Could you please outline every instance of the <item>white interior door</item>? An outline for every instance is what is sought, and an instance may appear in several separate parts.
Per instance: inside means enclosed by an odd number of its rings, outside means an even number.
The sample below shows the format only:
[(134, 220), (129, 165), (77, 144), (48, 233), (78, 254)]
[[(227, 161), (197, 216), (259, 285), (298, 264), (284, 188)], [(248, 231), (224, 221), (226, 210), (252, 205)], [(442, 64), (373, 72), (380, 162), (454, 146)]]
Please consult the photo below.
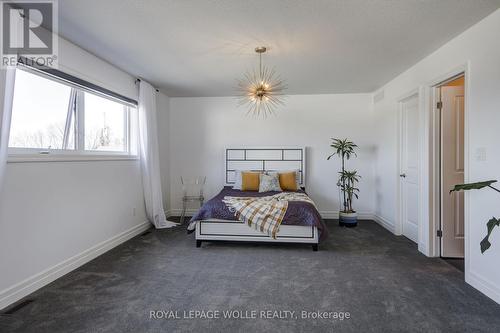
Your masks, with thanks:
[(401, 112), (400, 161), (400, 204), (402, 224), (402, 234), (413, 241), (418, 243), (418, 209), (419, 205), (418, 158), (418, 145), (419, 125), (418, 102), (418, 94), (401, 101)]
[(442, 103), (441, 116), (441, 177), (442, 181), (441, 208), (442, 233), (441, 244), (441, 256), (446, 257), (464, 258), (464, 192), (448, 193), (453, 186), (464, 182), (464, 86), (446, 86), (441, 88), (441, 99)]

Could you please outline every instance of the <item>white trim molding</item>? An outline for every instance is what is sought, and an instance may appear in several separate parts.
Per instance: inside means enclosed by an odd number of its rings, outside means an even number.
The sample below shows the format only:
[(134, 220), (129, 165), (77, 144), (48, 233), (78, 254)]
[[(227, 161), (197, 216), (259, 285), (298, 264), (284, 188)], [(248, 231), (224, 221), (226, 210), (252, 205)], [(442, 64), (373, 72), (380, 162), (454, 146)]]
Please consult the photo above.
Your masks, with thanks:
[(465, 281), (478, 290), (496, 302), (500, 304), (500, 289), (498, 285), (486, 279), (474, 272), (470, 271), (465, 271)]
[[(464, 130), (464, 182), (468, 182), (469, 178), (469, 167), (470, 163), (469, 144), (469, 107), (470, 73), (470, 61), (467, 62), (455, 68), (440, 75), (425, 84), (426, 114), (427, 118), (425, 131), (429, 137), (428, 145), (425, 146), (424, 157), (428, 159), (428, 163), (429, 169), (424, 180), (427, 184), (427, 193), (430, 199), (426, 203), (425, 211), (426, 215), (424, 230), (428, 239), (422, 252), (430, 257), (440, 257), (440, 240), (437, 236), (437, 232), (440, 222), (440, 188), (439, 175), (440, 171), (439, 160), (439, 142), (438, 137), (439, 131), (436, 122), (437, 113), (436, 106), (437, 99), (436, 92), (436, 87), (448, 80), (463, 73), (465, 77)], [(470, 233), (469, 224), (470, 219), (469, 194), (466, 192), (464, 196), (464, 221), (465, 243), (465, 276), (468, 275), (470, 255), (469, 247)]]
[[(320, 214), (323, 219), (338, 219), (339, 217), (339, 211), (319, 211)], [(358, 212), (358, 219), (361, 220), (374, 220), (374, 214), (369, 212)]]
[(54, 162), (79, 162), (102, 161), (135, 161), (139, 160), (139, 157), (135, 155), (115, 154), (9, 154), (8, 158), (7, 163), (31, 163)]
[(12, 304), (70, 272), (101, 255), (115, 247), (151, 228), (150, 222), (146, 221), (93, 246), (86, 250), (55, 265), (24, 280), (6, 289), (0, 291), (0, 309), (3, 309)]
[(396, 232), (396, 228), (394, 223), (392, 223), (384, 217), (374, 214), (372, 217), (373, 220), (380, 225), (395, 235), (399, 236), (402, 234)]
[[(440, 226), (440, 190), (439, 142), (438, 137), (439, 133), (436, 119), (438, 115), (436, 107), (437, 97), (437, 86), (450, 79), (462, 74), (465, 76), (464, 131), (464, 183), (469, 181), (470, 162), (469, 133), (469, 101), (470, 79), (470, 61), (469, 61), (439, 76), (425, 84), (426, 98), (426, 108), (425, 112), (428, 119), (425, 130), (430, 139), (425, 147), (424, 158), (427, 158), (429, 171), (425, 174), (426, 179), (422, 180), (428, 185), (427, 192), (430, 200), (427, 200), (424, 212), (428, 218), (424, 219), (425, 225), (424, 227), (425, 235), (428, 239), (427, 243), (420, 251), (430, 257), (440, 257), (440, 240), (437, 236), (437, 231)], [(470, 265), (470, 208), (469, 193), (465, 192), (464, 198), (465, 270), (465, 275), (467, 278)]]

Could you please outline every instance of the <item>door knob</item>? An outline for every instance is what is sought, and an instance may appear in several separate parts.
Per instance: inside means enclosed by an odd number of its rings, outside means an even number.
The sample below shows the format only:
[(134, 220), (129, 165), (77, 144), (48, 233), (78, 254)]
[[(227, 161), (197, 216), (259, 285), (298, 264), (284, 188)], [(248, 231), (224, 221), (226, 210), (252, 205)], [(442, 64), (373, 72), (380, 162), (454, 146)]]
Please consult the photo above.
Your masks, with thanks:
[(405, 175), (407, 174), (403, 173), (399, 175), (401, 176), (400, 177), (404, 178), (407, 176)]

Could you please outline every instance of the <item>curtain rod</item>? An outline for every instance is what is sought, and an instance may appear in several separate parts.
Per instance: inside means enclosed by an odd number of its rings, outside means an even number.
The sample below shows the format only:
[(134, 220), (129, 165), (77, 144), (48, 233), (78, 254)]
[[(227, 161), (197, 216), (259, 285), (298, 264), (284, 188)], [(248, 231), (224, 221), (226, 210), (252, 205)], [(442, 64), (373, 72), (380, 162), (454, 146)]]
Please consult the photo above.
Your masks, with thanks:
[(103, 87), (90, 82), (62, 71), (50, 67), (38, 65), (34, 61), (20, 55), (18, 58), (17, 66), (23, 67), (32, 71), (44, 74), (67, 83), (72, 84), (96, 93), (108, 96), (120, 101), (137, 106), (138, 102), (135, 100), (128, 97), (107, 89)]
[[(141, 82), (141, 79), (139, 78), (138, 77), (135, 81), (136, 85), (138, 82)], [(158, 88), (152, 87), (157, 91), (155, 92), (160, 92)]]

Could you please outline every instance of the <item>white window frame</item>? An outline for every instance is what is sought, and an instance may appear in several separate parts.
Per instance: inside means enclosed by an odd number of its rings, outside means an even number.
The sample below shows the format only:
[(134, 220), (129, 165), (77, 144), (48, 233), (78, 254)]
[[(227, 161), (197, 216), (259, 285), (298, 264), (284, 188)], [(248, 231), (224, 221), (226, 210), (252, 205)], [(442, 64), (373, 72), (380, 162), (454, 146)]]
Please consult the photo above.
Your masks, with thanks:
[[(17, 70), (22, 70), (65, 85), (70, 87), (76, 91), (76, 108), (79, 110), (75, 112), (75, 149), (48, 149), (8, 147), (8, 163), (37, 162), (53, 162), (88, 161), (136, 160), (140, 159), (137, 153), (138, 147), (132, 146), (138, 142), (130, 137), (133, 132), (131, 129), (132, 116), (136, 116), (135, 106), (99, 92), (94, 91), (65, 80), (43, 73), (39, 72), (23, 66), (18, 66)], [(126, 151), (107, 151), (85, 150), (84, 122), (85, 116), (84, 100), (83, 93), (90, 93), (110, 100), (122, 104), (125, 109), (125, 132), (124, 130)]]

